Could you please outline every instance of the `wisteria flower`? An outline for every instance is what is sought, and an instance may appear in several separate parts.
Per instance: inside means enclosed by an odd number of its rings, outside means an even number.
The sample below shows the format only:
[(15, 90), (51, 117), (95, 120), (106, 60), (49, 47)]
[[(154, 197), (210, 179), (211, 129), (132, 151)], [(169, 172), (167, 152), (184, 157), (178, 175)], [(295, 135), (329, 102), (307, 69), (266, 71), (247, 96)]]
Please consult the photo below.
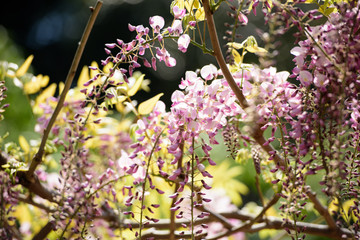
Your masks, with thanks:
[(154, 33), (159, 33), (162, 28), (164, 27), (165, 23), (164, 18), (160, 16), (152, 16), (154, 17), (150, 17), (149, 22), (150, 26), (154, 29)]
[(248, 24), (248, 19), (246, 15), (240, 12), (239, 11), (238, 19), (241, 24), (246, 25)]
[(217, 68), (212, 64), (210, 64), (205, 66), (200, 70), (200, 74), (203, 79), (207, 80), (211, 80), (215, 77), (217, 76)]
[(309, 71), (303, 70), (304, 71), (300, 71), (299, 78), (300, 82), (305, 86), (310, 86), (313, 81), (313, 77), (311, 73)]
[(181, 20), (175, 20), (170, 28), (168, 29), (170, 33), (173, 33), (175, 35), (179, 35), (183, 33), (182, 22)]
[(327, 76), (317, 73), (314, 78), (314, 83), (316, 87), (318, 87), (321, 91), (325, 91), (325, 87), (328, 85), (329, 81), (326, 77)]
[(166, 66), (170, 67), (174, 67), (176, 64), (176, 59), (170, 56), (169, 52), (164, 48), (161, 49), (157, 48), (156, 55), (156, 56), (160, 61), (164, 61), (166, 65)]
[(178, 49), (184, 53), (187, 51), (188, 46), (190, 42), (190, 38), (188, 34), (184, 34), (180, 36), (178, 40)]
[(181, 9), (177, 6), (174, 6), (172, 10), (173, 10), (173, 12), (175, 19), (181, 19), (185, 16), (186, 12), (186, 9)]

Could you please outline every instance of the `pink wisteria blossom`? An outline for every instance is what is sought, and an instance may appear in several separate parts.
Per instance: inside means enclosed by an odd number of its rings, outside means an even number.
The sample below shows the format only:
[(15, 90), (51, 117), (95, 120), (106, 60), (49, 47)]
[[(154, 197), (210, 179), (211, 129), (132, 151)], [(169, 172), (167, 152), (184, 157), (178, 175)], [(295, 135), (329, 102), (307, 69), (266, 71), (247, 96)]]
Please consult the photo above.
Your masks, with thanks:
[(307, 87), (308, 86), (310, 86), (313, 81), (313, 77), (311, 73), (309, 71), (303, 70), (304, 71), (300, 71), (299, 75), (299, 79), (303, 85)]
[(164, 48), (161, 49), (157, 48), (156, 49), (156, 56), (160, 61), (164, 61), (166, 65), (166, 66), (170, 67), (174, 67), (176, 64), (176, 59), (170, 56), (169, 52)]
[(174, 20), (174, 21), (171, 27), (168, 28), (169, 33), (175, 35), (173, 36), (177, 36), (183, 33), (182, 22), (181, 20)]
[(162, 28), (164, 27), (165, 23), (164, 18), (160, 16), (152, 16), (154, 17), (150, 17), (149, 22), (150, 26), (154, 29), (154, 33), (159, 33)]
[(217, 76), (218, 72), (217, 68), (212, 64), (208, 64), (210, 65), (207, 65), (201, 68), (200, 73), (201, 77), (205, 80), (211, 80), (215, 78)]
[(186, 9), (181, 9), (177, 6), (174, 6), (172, 10), (173, 10), (173, 12), (175, 19), (181, 19), (185, 16), (186, 12)]
[(238, 19), (241, 24), (246, 25), (248, 24), (248, 19), (246, 15), (240, 12), (239, 11)]
[(188, 34), (184, 34), (180, 36), (178, 40), (178, 49), (184, 53), (186, 52), (190, 42), (190, 38)]

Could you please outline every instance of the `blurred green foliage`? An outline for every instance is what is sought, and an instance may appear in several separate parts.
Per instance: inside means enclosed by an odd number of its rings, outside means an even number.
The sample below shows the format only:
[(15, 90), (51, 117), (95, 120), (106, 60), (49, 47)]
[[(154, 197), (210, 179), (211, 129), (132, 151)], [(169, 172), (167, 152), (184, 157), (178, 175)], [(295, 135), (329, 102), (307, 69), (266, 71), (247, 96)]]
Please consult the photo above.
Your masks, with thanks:
[[(5, 77), (5, 84), (7, 88), (6, 94), (7, 98), (5, 99), (4, 104), (9, 103), (10, 105), (4, 113), (4, 120), (0, 122), (0, 136), (3, 136), (7, 133), (9, 133), (4, 142), (10, 142), (14, 141), (17, 142), (20, 134), (27, 138), (34, 135), (34, 131), (33, 127), (35, 124), (36, 120), (32, 112), (29, 100), (23, 92), (21, 88), (17, 87), (12, 79)], [(25, 59), (22, 53), (21, 47), (17, 46), (11, 39), (7, 31), (4, 27), (0, 25), (0, 62), (14, 63), (19, 66), (23, 63)], [(2, 72), (5, 69), (1, 69)]]

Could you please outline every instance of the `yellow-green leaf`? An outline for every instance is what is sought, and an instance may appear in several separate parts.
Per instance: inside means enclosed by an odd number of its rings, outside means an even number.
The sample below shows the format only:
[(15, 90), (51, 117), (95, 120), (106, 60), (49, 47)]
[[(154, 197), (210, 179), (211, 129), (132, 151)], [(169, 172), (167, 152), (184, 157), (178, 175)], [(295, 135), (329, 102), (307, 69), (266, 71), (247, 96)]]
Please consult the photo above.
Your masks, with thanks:
[(336, 212), (337, 212), (339, 207), (337, 206), (339, 205), (338, 200), (336, 197), (335, 199), (331, 201), (328, 207), (328, 210), (331, 215), (335, 214), (333, 213)]
[(241, 57), (237, 50), (233, 49), (232, 48), (231, 52), (234, 58), (235, 63), (236, 63), (238, 64), (242, 62), (242, 58)]
[(199, 21), (204, 21), (205, 19), (205, 15), (204, 8), (202, 7), (198, 9), (195, 14), (195, 18)]
[(62, 95), (61, 94), (65, 86), (64, 82), (60, 82), (58, 86), (58, 95)]
[(30, 149), (30, 145), (29, 144), (24, 136), (20, 135), (19, 138), (19, 144), (20, 146), (26, 154), (29, 153)]
[(198, 9), (200, 7), (199, 0), (187, 0), (189, 1), (185, 1), (185, 6), (188, 12), (191, 12), (191, 10), (196, 9)]
[(16, 72), (16, 76), (19, 77), (23, 76), (27, 71), (30, 66), (32, 61), (34, 57), (33, 55), (30, 55), (20, 67)]
[(41, 87), (46, 87), (48, 85), (49, 81), (49, 76), (46, 75), (44, 76), (41, 75), (40, 84)]
[(25, 83), (24, 86), (24, 92), (27, 94), (32, 94), (36, 93), (41, 90), (39, 89), (41, 88), (39, 82), (39, 81), (42, 76), (40, 75), (36, 76), (38, 77), (32, 77), (30, 81)]
[(6, 168), (10, 168), (11, 166), (11, 165), (7, 163), (8, 164), (1, 165), (1, 167), (5, 169)]
[(113, 67), (114, 66), (113, 62), (110, 62), (106, 64), (103, 68), (103, 72), (106, 73), (110, 73), (110, 71)]
[(83, 66), (82, 70), (78, 79), (77, 86), (78, 87), (81, 89), (85, 87), (83, 85), (88, 81), (89, 81), (89, 70), (87, 66)]
[(356, 199), (351, 199), (346, 201), (342, 204), (342, 208), (340, 212), (344, 220), (348, 223), (350, 222), (351, 218), (355, 221), (354, 222), (358, 220), (354, 213), (354, 207), (356, 206), (355, 203)]
[(250, 46), (252, 45), (248, 46), (247, 45), (246, 50), (252, 53), (266, 53), (267, 51), (266, 49), (259, 47), (256, 45), (254, 45)]
[[(94, 70), (90, 69), (90, 78), (94, 78), (95, 76), (95, 75), (100, 73), (99, 70)], [(98, 62), (93, 61), (91, 64), (91, 66), (96, 68), (98, 69), (99, 67), (97, 63)]]
[(139, 77), (138, 77), (133, 86), (129, 89), (127, 93), (129, 95), (127, 96), (132, 96), (136, 94), (140, 87), (142, 83), (142, 82), (144, 79), (145, 74), (143, 74)]
[(138, 110), (139, 114), (143, 115), (147, 115), (148, 114), (152, 111), (156, 104), (159, 100), (163, 93), (161, 93), (145, 101), (140, 104), (139, 105)]
[(231, 42), (226, 44), (231, 47), (236, 49), (240, 49), (244, 47), (243, 44), (238, 43), (234, 42)]
[(148, 79), (144, 79), (146, 80), (143, 80), (141, 85), (141, 89), (147, 92), (150, 92), (149, 83), (150, 85), (150, 80)]
[(35, 77), (35, 76), (32, 77), (30, 81), (26, 82), (24, 85), (24, 92), (27, 94), (33, 94), (39, 92), (42, 87), (46, 87), (49, 81), (49, 76), (45, 75), (44, 77), (42, 74), (40, 74)]
[(54, 96), (56, 89), (56, 83), (52, 83), (51, 85), (44, 90), (42, 92), (36, 99), (37, 104), (38, 103), (42, 103), (45, 102), (46, 99), (52, 96)]

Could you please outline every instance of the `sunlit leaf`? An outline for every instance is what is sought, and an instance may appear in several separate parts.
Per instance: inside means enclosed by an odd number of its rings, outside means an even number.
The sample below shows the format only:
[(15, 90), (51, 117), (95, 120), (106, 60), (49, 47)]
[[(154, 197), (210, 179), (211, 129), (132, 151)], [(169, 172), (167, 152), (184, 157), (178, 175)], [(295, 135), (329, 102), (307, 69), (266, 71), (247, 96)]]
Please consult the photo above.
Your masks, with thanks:
[(237, 50), (233, 49), (232, 48), (231, 52), (234, 58), (235, 63), (236, 63), (238, 64), (242, 62), (242, 58), (241, 57)]
[(150, 80), (146, 79), (145, 78), (142, 82), (141, 87), (141, 89), (147, 92), (150, 92), (149, 83), (150, 85)]
[(42, 92), (38, 97), (37, 95), (36, 102), (38, 103), (42, 103), (46, 101), (46, 99), (52, 96), (54, 96), (56, 89), (56, 83), (53, 83), (50, 85), (44, 90)]
[(195, 14), (195, 18), (199, 21), (204, 21), (205, 19), (205, 12), (203, 7), (202, 7), (198, 9)]
[(250, 46), (246, 47), (246, 50), (252, 53), (267, 53), (267, 50), (263, 48), (256, 46), (258, 45), (252, 45), (254, 46)]
[(60, 96), (62, 92), (65, 86), (66, 85), (62, 82), (60, 82), (58, 86), (58, 93)]
[(260, 239), (268, 239), (276, 235), (279, 231), (274, 229), (266, 229), (259, 231), (259, 235)]
[(331, 201), (328, 207), (328, 210), (331, 215), (335, 214), (333, 213), (336, 212), (337, 212), (339, 207), (338, 204), (338, 200), (336, 197), (335, 199)]
[(23, 76), (28, 70), (28, 68), (29, 68), (34, 57), (33, 55), (30, 55), (25, 61), (19, 68), (16, 72), (16, 76), (19, 77)]
[(30, 152), (30, 146), (25, 137), (21, 135), (20, 134), (18, 141), (19, 139), (19, 144), (20, 146), (26, 154)]
[(113, 67), (114, 66), (113, 62), (110, 62), (106, 64), (103, 68), (103, 72), (106, 73), (110, 73), (110, 71)]
[(81, 89), (84, 88), (84, 84), (88, 81), (89, 81), (90, 77), (89, 79), (89, 68), (86, 66), (85, 65), (82, 69), (82, 70), (78, 79), (77, 86), (77, 87)]
[(45, 75), (46, 76), (42, 76), (41, 74), (40, 85), (42, 88), (47, 86), (49, 82), (49, 76)]
[(19, 204), (15, 209), (16, 209), (12, 215), (22, 223), (31, 223), (32, 221), (32, 215), (29, 209), (28, 205), (23, 204)]
[(120, 102), (121, 103), (117, 103), (115, 106), (117, 111), (122, 113), (125, 109), (125, 106)]
[(238, 49), (242, 49), (244, 47), (243, 44), (234, 42), (230, 42), (228, 43), (227, 44), (227, 45), (233, 48)]
[(34, 75), (31, 79), (31, 80), (25, 83), (23, 89), (24, 87), (24, 92), (27, 94), (33, 94), (38, 92), (41, 88), (46, 87), (49, 82), (49, 76), (44, 76), (41, 74), (40, 74), (35, 77)]
[(249, 150), (250, 149), (244, 148), (242, 148), (238, 150), (235, 160), (238, 163), (243, 163), (247, 161), (247, 160), (251, 158), (251, 154)]
[(185, 1), (185, 6), (188, 12), (191, 12), (191, 10), (196, 9), (198, 9), (200, 6), (199, 0), (189, 0)]
[[(95, 77), (96, 75), (100, 73), (99, 70), (96, 70), (90, 69), (90, 77), (91, 79)], [(91, 64), (92, 65), (90, 66), (98, 69), (99, 67), (97, 63), (98, 62), (93, 61)]]
[(159, 100), (163, 93), (160, 93), (155, 96), (139, 104), (138, 109), (139, 114), (143, 115), (147, 115), (148, 114), (152, 111), (156, 104)]
[(356, 199), (351, 199), (346, 201), (342, 204), (341, 215), (346, 222), (349, 223), (351, 219), (351, 218), (355, 221), (357, 221), (358, 220), (354, 213), (354, 211), (355, 211), (353, 207), (356, 206), (355, 203)]
[(41, 89), (39, 81), (39, 78), (42, 78), (41, 74), (36, 77), (32, 77), (30, 81), (25, 83), (24, 86), (24, 92), (27, 94), (32, 94), (37, 93)]
[(249, 191), (248, 187), (244, 183), (240, 182), (237, 178), (243, 171), (242, 166), (231, 165), (229, 161), (224, 161), (216, 166), (210, 166), (206, 169), (213, 175), (213, 183), (212, 187), (215, 189), (216, 188), (224, 189), (226, 193), (230, 198), (233, 203), (237, 205), (242, 205), (242, 199), (241, 195), (246, 195)]
[(137, 78), (133, 86), (128, 90), (127, 95), (130, 96), (134, 96), (140, 88), (141, 85), (143, 80), (144, 80), (144, 78), (145, 74), (142, 74), (141, 76)]

